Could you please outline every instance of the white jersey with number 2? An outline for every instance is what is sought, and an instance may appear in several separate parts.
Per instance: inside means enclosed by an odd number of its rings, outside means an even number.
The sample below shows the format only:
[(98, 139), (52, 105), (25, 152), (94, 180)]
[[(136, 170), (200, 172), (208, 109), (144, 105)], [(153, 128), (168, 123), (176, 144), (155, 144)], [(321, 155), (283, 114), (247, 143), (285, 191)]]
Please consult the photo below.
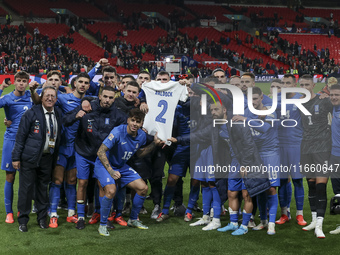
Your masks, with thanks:
[[(186, 101), (188, 94), (187, 88), (179, 83), (178, 82), (170, 81), (167, 83), (162, 83), (159, 81), (153, 81), (143, 84), (142, 87), (145, 93), (149, 111), (146, 115), (143, 127), (147, 130), (150, 135), (154, 135), (158, 132), (157, 136), (162, 140), (165, 141), (172, 136), (172, 130), (174, 118), (175, 111), (178, 101)], [(172, 144), (168, 142), (167, 145)]]

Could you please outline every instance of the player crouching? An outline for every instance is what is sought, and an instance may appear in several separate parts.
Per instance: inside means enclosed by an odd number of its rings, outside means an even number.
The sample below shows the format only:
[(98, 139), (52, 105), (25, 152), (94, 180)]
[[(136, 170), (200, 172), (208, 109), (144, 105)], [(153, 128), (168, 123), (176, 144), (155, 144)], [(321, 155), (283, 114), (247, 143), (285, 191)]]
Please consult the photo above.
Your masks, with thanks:
[(118, 183), (122, 187), (126, 186), (136, 191), (136, 194), (133, 200), (133, 205), (128, 223), (128, 226), (143, 229), (148, 229), (138, 218), (138, 214), (142, 207), (148, 191), (148, 187), (135, 170), (125, 163), (136, 153), (138, 157), (143, 157), (154, 149), (158, 145), (162, 143), (158, 138), (156, 134), (152, 143), (142, 149), (141, 147), (146, 144), (147, 134), (140, 129), (143, 124), (145, 114), (138, 109), (132, 109), (129, 113), (129, 117), (127, 121), (127, 125), (121, 125), (113, 129), (110, 133), (108, 137), (104, 140), (97, 153), (98, 157), (95, 164), (95, 173), (98, 178), (99, 182), (105, 193), (101, 205), (101, 214), (100, 225), (98, 231), (100, 235), (106, 236), (110, 235), (107, 229), (107, 219), (109, 215), (113, 199), (115, 195)]

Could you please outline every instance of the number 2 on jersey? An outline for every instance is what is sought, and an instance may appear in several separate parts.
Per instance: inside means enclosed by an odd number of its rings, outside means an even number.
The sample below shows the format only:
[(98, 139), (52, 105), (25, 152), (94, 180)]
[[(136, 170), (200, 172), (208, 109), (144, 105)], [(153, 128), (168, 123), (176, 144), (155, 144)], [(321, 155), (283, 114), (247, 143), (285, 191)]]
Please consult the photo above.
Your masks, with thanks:
[(162, 107), (163, 105), (163, 108), (159, 115), (155, 118), (155, 121), (165, 124), (166, 123), (166, 119), (164, 118), (163, 117), (166, 112), (168, 108), (168, 104), (167, 101), (163, 100), (160, 100), (158, 104), (158, 107)]

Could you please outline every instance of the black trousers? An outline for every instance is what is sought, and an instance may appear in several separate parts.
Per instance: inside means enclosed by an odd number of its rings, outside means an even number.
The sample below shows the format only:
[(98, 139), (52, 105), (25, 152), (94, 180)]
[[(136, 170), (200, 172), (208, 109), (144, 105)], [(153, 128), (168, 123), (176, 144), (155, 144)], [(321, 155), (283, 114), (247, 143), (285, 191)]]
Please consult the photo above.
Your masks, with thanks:
[(340, 194), (340, 157), (338, 156), (331, 155), (329, 162), (329, 163), (332, 168), (331, 174), (330, 174), (333, 191), (335, 195)]
[(43, 155), (39, 163), (39, 167), (35, 168), (30, 168), (25, 166), (25, 162), (21, 162), (21, 168), (19, 172), (19, 180), (18, 203), (18, 210), (20, 213), (18, 219), (19, 224), (27, 224), (29, 220), (29, 214), (31, 210), (33, 195), (35, 190), (35, 204), (38, 210), (37, 215), (37, 221), (45, 220), (47, 216), (47, 211), (49, 206), (48, 189), (48, 185), (51, 180), (53, 157), (51, 154), (43, 154)]
[(173, 201), (175, 202), (175, 206), (179, 206), (183, 204), (183, 181), (182, 177), (180, 177), (177, 182), (176, 184), (175, 193), (174, 191)]
[(160, 148), (156, 148), (151, 157), (151, 170), (152, 168), (151, 176), (149, 179), (150, 184), (151, 188), (151, 196), (153, 200), (154, 205), (158, 204), (159, 205), (161, 204), (162, 196), (162, 179), (164, 172), (164, 168), (166, 160), (165, 152)]

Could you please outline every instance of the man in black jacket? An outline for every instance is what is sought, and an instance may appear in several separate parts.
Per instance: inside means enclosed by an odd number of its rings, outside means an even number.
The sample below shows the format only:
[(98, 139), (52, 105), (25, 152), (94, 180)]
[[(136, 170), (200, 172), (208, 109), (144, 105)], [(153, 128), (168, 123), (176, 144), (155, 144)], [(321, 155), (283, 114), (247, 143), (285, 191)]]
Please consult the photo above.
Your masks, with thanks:
[(78, 221), (76, 227), (78, 229), (85, 229), (85, 204), (86, 190), (91, 171), (93, 171), (94, 163), (96, 159), (98, 150), (101, 144), (113, 128), (122, 124), (126, 123), (127, 116), (115, 107), (113, 103), (115, 99), (115, 92), (114, 88), (108, 86), (103, 88), (102, 93), (99, 97), (99, 100), (95, 100), (91, 101), (91, 105), (92, 111), (89, 113), (84, 112), (81, 105), (66, 114), (63, 119), (64, 123), (66, 127), (71, 125), (77, 121), (79, 121), (79, 125), (75, 141), (77, 176), (78, 181), (77, 200)]
[(31, 210), (33, 190), (35, 186), (35, 199), (37, 210), (37, 218), (39, 226), (43, 229), (48, 228), (46, 221), (47, 213), (49, 202), (47, 191), (48, 184), (51, 180), (51, 174), (57, 159), (60, 139), (60, 135), (62, 124), (60, 120), (62, 115), (59, 109), (54, 107), (57, 100), (57, 92), (55, 88), (51, 86), (47, 86), (42, 90), (41, 97), (42, 104), (33, 106), (30, 110), (26, 111), (20, 122), (12, 155), (12, 164), (15, 169), (20, 169), (19, 189), (18, 200), (18, 210), (20, 213), (18, 219), (20, 232), (28, 232), (27, 225), (29, 218), (29, 214)]
[(137, 108), (139, 100), (137, 98), (141, 89), (140, 88), (137, 82), (133, 81), (129, 81), (123, 91), (124, 92), (124, 96), (122, 97), (118, 97), (115, 101), (115, 106), (122, 111), (127, 115), (130, 110), (134, 108)]

